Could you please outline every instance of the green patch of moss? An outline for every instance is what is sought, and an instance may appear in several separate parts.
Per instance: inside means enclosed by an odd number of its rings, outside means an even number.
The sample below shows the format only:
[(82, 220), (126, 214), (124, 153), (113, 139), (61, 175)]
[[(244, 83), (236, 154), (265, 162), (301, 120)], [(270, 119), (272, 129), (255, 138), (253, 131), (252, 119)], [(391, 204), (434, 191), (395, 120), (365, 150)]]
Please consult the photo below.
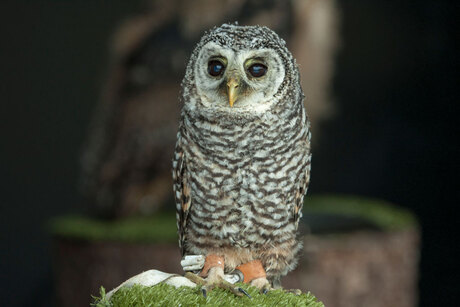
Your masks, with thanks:
[(243, 284), (237, 285), (243, 288), (250, 294), (252, 298), (235, 296), (231, 293), (222, 289), (215, 289), (209, 292), (206, 299), (201, 293), (199, 286), (195, 288), (183, 287), (177, 288), (176, 287), (161, 283), (152, 287), (148, 287), (136, 285), (130, 288), (123, 288), (119, 290), (112, 296), (110, 300), (106, 297), (105, 291), (102, 287), (100, 297), (96, 298), (92, 306), (103, 307), (114, 306), (185, 306), (296, 306), (319, 307), (324, 307), (323, 303), (318, 301), (312, 294), (308, 293), (297, 296), (291, 293), (287, 293), (281, 290), (275, 290), (271, 291), (265, 295), (259, 293), (259, 289)]
[(175, 215), (173, 212), (165, 212), (149, 217), (134, 217), (112, 220), (105, 220), (87, 217), (77, 216), (65, 216), (52, 219), (48, 224), (48, 228), (54, 236), (65, 238), (94, 241), (111, 241), (134, 242), (147, 242), (164, 243), (177, 242), (177, 233)]
[(385, 201), (381, 200), (365, 198), (357, 196), (338, 196), (329, 195), (325, 196), (318, 196), (306, 197), (303, 214), (318, 213), (335, 214), (344, 216), (361, 218), (370, 221), (380, 228), (387, 231), (400, 230), (417, 226), (417, 221), (414, 215), (409, 211)]

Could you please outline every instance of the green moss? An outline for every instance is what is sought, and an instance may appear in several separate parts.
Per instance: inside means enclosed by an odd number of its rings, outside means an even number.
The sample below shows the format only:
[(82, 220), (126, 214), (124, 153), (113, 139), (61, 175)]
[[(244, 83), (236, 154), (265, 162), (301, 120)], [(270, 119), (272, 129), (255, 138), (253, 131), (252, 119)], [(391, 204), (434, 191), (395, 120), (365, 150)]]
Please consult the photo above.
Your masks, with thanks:
[(244, 284), (239, 284), (239, 286), (245, 289), (252, 297), (237, 297), (227, 291), (220, 289), (215, 289), (209, 292), (207, 298), (204, 298), (200, 291), (199, 285), (195, 288), (184, 287), (178, 288), (162, 283), (152, 287), (147, 287), (136, 285), (130, 288), (123, 288), (116, 292), (109, 301), (106, 297), (105, 292), (101, 287), (101, 296), (94, 301), (93, 306), (102, 307), (115, 306), (219, 306), (296, 306), (319, 307), (324, 307), (323, 303), (319, 302), (312, 294), (308, 293), (297, 296), (291, 293), (286, 293), (281, 290), (274, 290), (265, 295), (259, 294), (259, 290)]
[(168, 243), (177, 242), (177, 233), (175, 216), (173, 212), (161, 213), (151, 217), (134, 217), (115, 220), (105, 220), (79, 216), (65, 216), (52, 219), (48, 224), (48, 228), (53, 235), (71, 239), (77, 239), (95, 241), (107, 241)]
[(106, 291), (104, 287), (101, 286), (100, 289), (100, 295), (99, 297), (92, 295), (91, 296), (93, 300), (93, 302), (89, 305), (96, 307), (107, 307), (112, 306), (112, 304), (106, 295)]
[(306, 197), (303, 214), (318, 213), (334, 214), (365, 219), (370, 221), (380, 228), (387, 231), (400, 230), (417, 226), (417, 221), (413, 214), (409, 211), (382, 200), (372, 199), (355, 196), (336, 196), (329, 195), (325, 196), (318, 196)]

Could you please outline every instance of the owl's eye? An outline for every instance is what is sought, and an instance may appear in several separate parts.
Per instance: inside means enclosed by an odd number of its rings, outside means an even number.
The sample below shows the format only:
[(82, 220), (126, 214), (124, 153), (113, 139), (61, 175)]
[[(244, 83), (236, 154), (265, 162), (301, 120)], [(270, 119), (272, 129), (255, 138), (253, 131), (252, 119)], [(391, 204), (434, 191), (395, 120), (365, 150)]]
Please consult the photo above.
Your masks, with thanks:
[(216, 77), (222, 75), (223, 71), (224, 73), (225, 68), (224, 64), (220, 61), (216, 60), (210, 60), (208, 64), (208, 73), (212, 76)]
[(265, 75), (267, 71), (267, 67), (265, 65), (258, 63), (251, 65), (248, 69), (249, 73), (254, 77), (261, 77)]

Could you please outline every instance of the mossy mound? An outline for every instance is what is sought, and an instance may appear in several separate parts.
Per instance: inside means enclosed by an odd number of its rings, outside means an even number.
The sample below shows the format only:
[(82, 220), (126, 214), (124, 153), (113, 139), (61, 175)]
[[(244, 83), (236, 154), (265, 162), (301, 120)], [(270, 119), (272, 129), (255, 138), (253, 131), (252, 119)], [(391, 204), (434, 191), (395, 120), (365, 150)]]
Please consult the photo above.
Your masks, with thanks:
[[(112, 220), (105, 220), (88, 217), (76, 216), (66, 216), (53, 219), (48, 225), (52, 234), (60, 238), (94, 241), (136, 242), (151, 243), (177, 243), (177, 235), (175, 214), (172, 210), (149, 217), (134, 217)], [(352, 196), (306, 196), (304, 211), (305, 220), (312, 214), (326, 214), (347, 217), (361, 218), (375, 225), (380, 229), (386, 231), (399, 230), (417, 225), (415, 217), (408, 211), (384, 201)]]
[(395, 231), (418, 226), (417, 221), (414, 215), (409, 211), (388, 202), (382, 200), (365, 198), (357, 196), (343, 196), (327, 195), (319, 196), (307, 197), (304, 206), (304, 215), (315, 214), (331, 214), (339, 216), (348, 217), (359, 218), (373, 224), (383, 231)]
[(130, 288), (122, 288), (115, 293), (109, 300), (106, 296), (105, 291), (102, 287), (100, 297), (96, 297), (92, 306), (103, 307), (114, 306), (176, 306), (296, 306), (319, 307), (324, 307), (323, 303), (318, 301), (316, 297), (309, 293), (298, 295), (287, 293), (282, 290), (275, 290), (271, 291), (265, 295), (259, 293), (259, 289), (243, 284), (238, 285), (243, 288), (250, 294), (252, 298), (235, 296), (231, 293), (222, 289), (215, 289), (209, 292), (206, 299), (201, 293), (199, 285), (195, 288), (184, 287), (176, 288), (170, 285), (161, 283), (152, 287), (148, 287), (136, 285)]
[(57, 217), (51, 220), (48, 224), (48, 228), (53, 235), (61, 238), (94, 241), (110, 241), (135, 243), (177, 243), (177, 232), (175, 216), (174, 212), (164, 212), (148, 217), (132, 217), (120, 219), (108, 220), (79, 216), (67, 216)]

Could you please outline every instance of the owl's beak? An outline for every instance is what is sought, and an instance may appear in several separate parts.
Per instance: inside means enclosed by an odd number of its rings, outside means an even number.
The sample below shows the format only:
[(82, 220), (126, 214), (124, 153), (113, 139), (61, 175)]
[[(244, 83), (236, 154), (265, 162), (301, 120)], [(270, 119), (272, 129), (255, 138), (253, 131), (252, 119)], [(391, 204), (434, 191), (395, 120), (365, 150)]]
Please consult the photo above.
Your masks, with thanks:
[(231, 76), (230, 76), (227, 82), (227, 90), (229, 101), (230, 107), (233, 107), (234, 102), (237, 100), (238, 96), (240, 82), (238, 77), (234, 75), (233, 75)]

